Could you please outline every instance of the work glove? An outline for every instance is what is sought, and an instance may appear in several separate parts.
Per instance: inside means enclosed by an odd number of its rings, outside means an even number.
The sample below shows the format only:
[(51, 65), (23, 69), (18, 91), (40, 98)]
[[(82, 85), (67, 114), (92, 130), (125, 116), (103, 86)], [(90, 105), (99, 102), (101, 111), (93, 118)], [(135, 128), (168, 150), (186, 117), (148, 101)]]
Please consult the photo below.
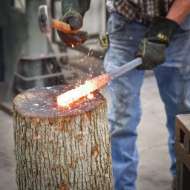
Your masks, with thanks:
[(83, 23), (83, 18), (80, 13), (74, 10), (70, 10), (66, 12), (61, 19), (61, 21), (62, 21), (69, 24), (70, 25), (72, 30), (78, 30), (82, 27)]
[(70, 33), (66, 33), (59, 31), (57, 31), (60, 38), (64, 43), (68, 46), (74, 47), (79, 45), (85, 42), (87, 38), (87, 33), (83, 31), (77, 31), (78, 30), (82, 27), (83, 23), (83, 17), (76, 11), (71, 10), (67, 12), (66, 12), (64, 16), (60, 19), (61, 21), (66, 23), (69, 24), (72, 30), (78, 32)]
[(137, 55), (138, 57), (142, 57), (143, 63), (143, 64), (138, 67), (138, 69), (147, 70), (148, 70), (152, 69), (161, 64), (164, 63), (165, 59), (165, 50), (169, 44), (172, 37), (175, 32), (179, 26), (176, 22), (173, 21), (166, 18), (158, 17), (157, 17), (153, 19), (152, 23), (145, 34), (144, 38), (141, 41), (138, 50)]

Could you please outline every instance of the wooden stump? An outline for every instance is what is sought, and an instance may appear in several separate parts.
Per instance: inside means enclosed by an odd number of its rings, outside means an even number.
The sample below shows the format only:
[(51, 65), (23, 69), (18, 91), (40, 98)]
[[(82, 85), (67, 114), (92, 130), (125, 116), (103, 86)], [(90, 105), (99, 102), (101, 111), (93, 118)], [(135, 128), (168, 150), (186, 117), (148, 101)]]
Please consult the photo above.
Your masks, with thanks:
[(56, 105), (56, 96), (69, 89), (69, 87), (63, 89), (63, 87), (52, 87), (50, 88), (40, 88), (27, 91), (17, 96), (14, 101), (14, 122), (15, 150), (17, 166), (16, 171), (18, 190), (109, 190), (113, 189), (112, 180), (111, 158), (110, 149), (110, 142), (107, 118), (106, 102), (102, 95), (96, 93), (94, 98), (90, 100), (86, 100), (74, 105), (71, 109), (67, 110), (60, 108)]

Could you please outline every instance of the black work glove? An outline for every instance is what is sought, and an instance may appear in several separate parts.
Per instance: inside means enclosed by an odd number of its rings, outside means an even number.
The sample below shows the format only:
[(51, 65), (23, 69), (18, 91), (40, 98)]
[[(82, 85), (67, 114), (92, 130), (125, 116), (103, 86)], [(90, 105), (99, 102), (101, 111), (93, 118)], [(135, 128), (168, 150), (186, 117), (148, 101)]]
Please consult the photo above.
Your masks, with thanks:
[[(79, 45), (85, 42), (87, 38), (87, 33), (83, 31), (79, 31), (75, 33), (66, 33), (59, 31), (57, 31), (61, 40), (68, 46), (74, 47)], [(70, 25), (70, 26), (73, 31), (78, 30), (82, 27), (83, 23), (83, 17), (78, 12), (74, 11), (68, 11), (60, 20)]]
[(72, 30), (77, 30), (81, 28), (83, 24), (83, 18), (80, 13), (74, 10), (70, 10), (66, 12), (61, 19), (61, 21), (62, 21), (69, 24), (70, 25)]
[(148, 70), (152, 69), (161, 64), (164, 63), (165, 59), (165, 50), (168, 45), (169, 45), (171, 38), (179, 26), (177, 23), (171, 20), (165, 18), (159, 17), (155, 17), (157, 18), (154, 18), (151, 25), (148, 30), (145, 34), (145, 36), (140, 43), (139, 48), (137, 54), (137, 56), (142, 57), (143, 60), (143, 64), (138, 67), (138, 69), (147, 70)]

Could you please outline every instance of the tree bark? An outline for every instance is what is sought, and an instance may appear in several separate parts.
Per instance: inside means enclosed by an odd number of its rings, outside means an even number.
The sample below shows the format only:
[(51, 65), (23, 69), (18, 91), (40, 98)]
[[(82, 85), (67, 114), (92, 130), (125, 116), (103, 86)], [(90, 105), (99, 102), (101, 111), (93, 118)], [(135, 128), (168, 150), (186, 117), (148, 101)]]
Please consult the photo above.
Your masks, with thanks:
[(27, 91), (17, 96), (14, 101), (14, 124), (15, 146), (15, 150), (17, 166), (16, 171), (18, 190), (109, 190), (113, 189), (112, 176), (110, 142), (108, 127), (106, 102), (102, 95), (96, 93), (94, 98), (90, 100), (86, 99), (79, 102), (74, 105), (69, 109), (59, 108), (56, 104), (56, 97), (61, 93), (68, 90), (69, 87), (63, 89), (60, 87), (53, 87), (51, 88), (40, 88)]

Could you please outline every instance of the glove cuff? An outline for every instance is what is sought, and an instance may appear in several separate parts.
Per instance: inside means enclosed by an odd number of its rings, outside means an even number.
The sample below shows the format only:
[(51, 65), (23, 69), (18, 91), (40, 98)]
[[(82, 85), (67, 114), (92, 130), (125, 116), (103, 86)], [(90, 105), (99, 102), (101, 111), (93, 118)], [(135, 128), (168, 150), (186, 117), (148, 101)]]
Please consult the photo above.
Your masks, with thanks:
[(64, 17), (69, 17), (73, 16), (74, 17), (78, 17), (83, 18), (81, 14), (77, 11), (73, 9), (70, 9), (64, 13), (63, 16)]
[(81, 13), (79, 14), (83, 17), (84, 16), (86, 11), (88, 10), (90, 6), (90, 1), (92, 0), (61, 0), (62, 11), (62, 15), (63, 15), (68, 12), (73, 11), (73, 10), (79, 13)]
[(163, 17), (155, 17), (153, 20), (151, 25), (148, 31), (145, 36), (146, 37), (150, 40), (150, 41), (155, 42), (166, 44), (168, 45), (173, 35), (180, 26), (174, 21)]

